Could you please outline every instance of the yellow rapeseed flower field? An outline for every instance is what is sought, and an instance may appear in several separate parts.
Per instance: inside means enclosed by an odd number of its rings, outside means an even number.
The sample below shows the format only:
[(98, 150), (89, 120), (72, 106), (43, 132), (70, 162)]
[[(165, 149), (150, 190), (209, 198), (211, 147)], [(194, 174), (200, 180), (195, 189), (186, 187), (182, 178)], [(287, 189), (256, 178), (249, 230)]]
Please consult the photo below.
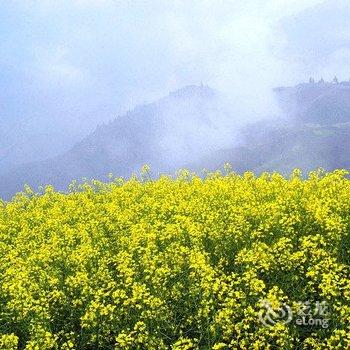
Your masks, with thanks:
[[(8, 202), (0, 202), (0, 349), (48, 350), (53, 349), (274, 349), (350, 349), (350, 182), (346, 170), (327, 173), (317, 170), (304, 179), (297, 170), (288, 178), (276, 173), (256, 176), (252, 173), (238, 175), (231, 171), (211, 173), (203, 178), (182, 170), (173, 178), (164, 175), (152, 181), (147, 168), (139, 179), (135, 177), (127, 181), (116, 179), (107, 184), (96, 181), (82, 185), (72, 184), (68, 193), (59, 193), (49, 186), (38, 195), (28, 188)], [(303, 304), (316, 305), (327, 304), (327, 325), (311, 324), (300, 324), (294, 321)], [(262, 300), (270, 305), (274, 319), (267, 325)], [(289, 319), (281, 317), (283, 306), (288, 311)]]

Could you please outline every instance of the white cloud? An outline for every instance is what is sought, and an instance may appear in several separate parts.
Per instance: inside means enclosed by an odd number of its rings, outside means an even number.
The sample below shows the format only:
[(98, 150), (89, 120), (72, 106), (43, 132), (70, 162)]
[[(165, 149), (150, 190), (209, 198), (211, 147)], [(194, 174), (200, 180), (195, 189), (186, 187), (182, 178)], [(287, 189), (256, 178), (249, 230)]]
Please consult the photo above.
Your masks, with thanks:
[[(131, 104), (154, 99), (187, 84), (203, 82), (230, 94), (233, 100), (256, 110), (270, 104), (269, 91), (274, 86), (302, 79), (309, 75), (309, 67), (325, 69), (314, 64), (315, 59), (311, 55), (310, 63), (306, 66), (308, 42), (304, 45), (305, 51), (299, 51), (304, 37), (310, 37), (310, 32), (305, 31), (301, 34), (292, 28), (294, 35), (287, 36), (284, 28), (278, 26), (281, 20), (290, 16), (296, 18), (306, 9), (321, 4), (323, 0), (187, 0), (144, 0), (140, 1), (120, 0), (62, 0), (22, 1), (14, 0), (18, 6), (6, 5), (12, 7), (13, 27), (10, 32), (13, 38), (0, 41), (1, 48), (10, 58), (16, 57), (16, 65), (21, 66), (21, 58), (26, 70), (32, 70), (41, 85), (59, 86), (64, 94), (67, 87), (71, 88), (69, 96), (78, 96), (83, 85), (85, 96), (71, 102), (87, 106), (86, 98), (97, 110), (103, 103), (112, 109), (126, 106), (132, 108)], [(292, 42), (292, 49), (283, 56), (275, 53)], [(347, 62), (336, 55), (331, 60), (347, 67)], [(346, 40), (349, 32), (345, 30), (338, 36)], [(34, 58), (30, 55), (21, 57), (22, 53), (35, 51)], [(319, 45), (316, 41), (313, 52), (317, 53)]]
[(86, 72), (82, 68), (71, 63), (68, 58), (69, 54), (69, 51), (66, 47), (58, 45), (52, 48), (36, 48), (34, 56), (35, 60), (34, 65), (38, 78), (50, 84), (58, 84), (66, 86), (76, 86), (86, 82), (87, 76)]
[(73, 0), (72, 2), (79, 6), (93, 7), (100, 6), (104, 6), (113, 4), (118, 2), (120, 0)]
[(321, 73), (319, 74), (328, 80), (332, 80), (334, 75), (337, 75), (340, 80), (348, 80), (350, 77), (350, 48), (342, 48), (333, 52), (323, 63), (323, 64), (318, 67), (318, 71)]
[(265, 2), (265, 14), (273, 20), (278, 20), (284, 17), (295, 15), (300, 12), (308, 8), (321, 4), (325, 2), (325, 0), (269, 0)]

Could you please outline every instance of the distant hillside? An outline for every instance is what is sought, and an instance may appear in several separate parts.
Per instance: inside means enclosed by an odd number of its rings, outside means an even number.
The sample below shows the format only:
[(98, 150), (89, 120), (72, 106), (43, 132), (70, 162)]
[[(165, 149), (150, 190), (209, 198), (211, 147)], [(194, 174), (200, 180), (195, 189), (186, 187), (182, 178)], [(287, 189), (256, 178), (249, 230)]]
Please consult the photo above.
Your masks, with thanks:
[(106, 125), (102, 125), (67, 152), (49, 160), (30, 163), (0, 176), (0, 196), (8, 198), (28, 184), (36, 189), (40, 185), (53, 184), (58, 190), (64, 190), (73, 179), (92, 178), (104, 180), (109, 173), (119, 176), (128, 177), (134, 172), (139, 172), (144, 164), (150, 164), (154, 177), (161, 173), (173, 173), (176, 169), (185, 167), (200, 172), (204, 169), (216, 170), (229, 161), (237, 173), (249, 170), (259, 173), (265, 171), (277, 171), (287, 174), (297, 167), (305, 172), (321, 167), (330, 171), (337, 168), (350, 168), (350, 83), (311, 82), (293, 87), (281, 87), (274, 90), (283, 113), (280, 119), (263, 120), (247, 126), (244, 121), (240, 121), (225, 98), (218, 92), (206, 86), (187, 86), (153, 103), (140, 106)]
[(274, 89), (279, 104), (285, 114), (301, 122), (321, 124), (330, 124), (350, 122), (350, 82), (327, 82), (321, 81), (317, 83), (300, 84), (294, 87), (281, 87)]
[(37, 189), (38, 185), (52, 184), (59, 189), (65, 189), (73, 179), (81, 180), (83, 177), (105, 179), (107, 174), (111, 172), (118, 176), (129, 177), (132, 172), (138, 172), (145, 163), (150, 164), (155, 173), (161, 172), (172, 171), (203, 156), (221, 148), (233, 146), (238, 126), (223, 97), (216, 91), (206, 86), (198, 86), (192, 85), (171, 93), (158, 101), (145, 105), (139, 106), (125, 115), (119, 117), (107, 125), (100, 126), (92, 133), (67, 152), (57, 157), (44, 161), (34, 162), (18, 168), (0, 177), (0, 194), (7, 199), (16, 192), (22, 189), (25, 183)]
[(78, 128), (74, 127), (74, 124), (67, 120), (67, 116), (63, 116), (62, 120), (54, 119), (50, 116), (43, 118), (28, 118), (24, 117), (18, 120), (8, 120), (2, 119), (0, 114), (0, 175), (1, 175), (29, 162), (41, 161), (58, 155), (68, 150), (79, 140), (87, 134), (87, 123), (84, 122), (80, 123), (76, 120), (76, 124), (81, 126)]
[[(214, 170), (221, 168), (223, 164), (227, 162), (231, 164), (234, 170), (240, 173), (249, 170), (258, 173), (265, 171), (277, 171), (288, 176), (294, 168), (301, 168), (305, 173), (320, 167), (328, 170), (332, 170), (340, 168), (350, 169), (350, 124), (327, 126), (316, 126), (305, 124), (297, 126), (271, 129), (266, 131), (266, 138), (262, 140), (251, 142), (253, 138), (247, 138), (246, 143), (244, 146), (220, 150), (192, 164), (187, 165), (189, 168), (198, 172), (203, 169)], [(255, 129), (253, 126), (251, 132)]]
[(294, 87), (280, 87), (273, 90), (283, 112), (283, 117), (278, 121), (265, 120), (245, 127), (241, 132), (245, 139), (240, 147), (222, 149), (204, 157), (191, 164), (187, 164), (189, 168), (199, 172), (203, 169), (214, 170), (222, 166), (225, 162), (230, 162), (236, 172), (243, 172), (249, 170), (259, 173), (266, 171), (278, 171), (284, 174), (288, 174), (295, 168), (299, 168), (306, 172), (313, 170), (319, 167), (329, 170), (340, 168), (350, 169), (350, 82), (325, 82), (321, 80), (319, 83), (312, 82), (305, 84), (300, 84)]

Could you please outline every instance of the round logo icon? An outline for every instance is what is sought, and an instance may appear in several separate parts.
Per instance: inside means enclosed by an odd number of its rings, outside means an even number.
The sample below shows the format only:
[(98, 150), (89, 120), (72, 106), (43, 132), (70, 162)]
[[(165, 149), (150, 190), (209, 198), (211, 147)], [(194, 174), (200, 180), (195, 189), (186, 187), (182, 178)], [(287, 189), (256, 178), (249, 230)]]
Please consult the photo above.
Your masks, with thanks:
[(287, 324), (292, 320), (293, 316), (291, 308), (286, 304), (282, 304), (278, 309), (273, 309), (270, 302), (266, 300), (262, 300), (262, 309), (259, 313), (259, 319), (262, 324), (267, 327), (272, 326), (278, 322), (282, 323)]

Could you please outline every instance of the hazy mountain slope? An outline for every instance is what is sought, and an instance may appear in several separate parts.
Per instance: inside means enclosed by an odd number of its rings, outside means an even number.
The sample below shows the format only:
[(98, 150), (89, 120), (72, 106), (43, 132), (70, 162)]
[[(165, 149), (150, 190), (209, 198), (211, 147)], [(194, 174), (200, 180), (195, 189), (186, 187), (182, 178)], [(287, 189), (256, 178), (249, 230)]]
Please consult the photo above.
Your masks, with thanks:
[(346, 82), (337, 83), (321, 82), (319, 83), (301, 84), (294, 87), (282, 87), (274, 89), (278, 101), (284, 113), (290, 117), (299, 121), (308, 123), (329, 124), (350, 122), (350, 83)]
[(76, 141), (80, 139), (85, 133), (75, 130), (68, 131), (68, 126), (63, 127), (50, 121), (40, 121), (34, 118), (32, 119), (27, 119), (10, 121), (5, 120), (0, 121), (0, 174), (3, 174), (29, 162), (39, 161), (50, 158), (68, 150), (74, 145)]
[(235, 143), (235, 137), (238, 126), (220, 94), (206, 86), (187, 86), (154, 103), (141, 106), (123, 116), (119, 117), (107, 125), (101, 126), (63, 155), (44, 161), (28, 164), (11, 171), (0, 177), (0, 193), (3, 197), (7, 198), (23, 188), (24, 183), (36, 188), (38, 185), (52, 184), (59, 189), (65, 189), (74, 178), (79, 180), (83, 177), (105, 179), (107, 174), (111, 172), (118, 176), (129, 176), (133, 172), (138, 171), (146, 163), (150, 165), (155, 173), (160, 172), (172, 171), (190, 162), (218, 149), (231, 146)]
[(279, 149), (279, 153), (275, 154), (267, 153), (263, 164), (255, 168), (256, 172), (267, 171), (278, 171), (288, 175), (294, 168), (301, 168), (305, 173), (320, 167), (329, 170), (333, 170), (337, 168), (346, 168), (350, 169), (350, 126), (344, 126), (340, 127), (330, 126), (317, 127), (311, 126), (305, 126), (300, 128), (289, 130), (282, 132), (280, 137), (272, 138), (269, 143), (270, 147)]
[(268, 171), (279, 171), (288, 175), (296, 166), (305, 172), (321, 167), (330, 170), (337, 168), (350, 168), (350, 83), (335, 84), (322, 82), (275, 89), (275, 93), (285, 114), (280, 120), (261, 121), (245, 127), (236, 120), (234, 112), (225, 99), (217, 92), (205, 86), (187, 86), (155, 102), (138, 107), (108, 124), (98, 127), (95, 131), (62, 155), (43, 161), (28, 164), (0, 176), (0, 195), (7, 198), (23, 188), (24, 183), (36, 188), (40, 185), (52, 184), (59, 189), (66, 189), (68, 184), (74, 179), (91, 178), (106, 179), (107, 174), (111, 172), (116, 176), (128, 177), (134, 172), (138, 172), (144, 164), (150, 164), (155, 176), (160, 172), (174, 172), (177, 168), (186, 167), (198, 171), (203, 169), (214, 170), (229, 162), (238, 173), (249, 170), (257, 172)]
[(265, 171), (277, 171), (286, 175), (290, 174), (293, 169), (300, 168), (305, 173), (320, 167), (330, 171), (339, 168), (350, 169), (350, 124), (334, 126), (314, 126), (305, 124), (300, 126), (283, 129), (276, 129), (268, 135), (264, 142), (250, 143), (248, 139), (245, 146), (217, 151), (195, 163), (188, 165), (189, 168), (198, 172), (203, 169), (214, 170), (221, 168), (223, 164), (227, 162), (231, 164), (234, 170), (238, 172), (251, 171), (258, 173)]
[(285, 116), (281, 121), (265, 121), (253, 124), (241, 131), (245, 137), (243, 146), (219, 150), (187, 166), (193, 170), (200, 171), (205, 168), (209, 170), (214, 170), (220, 167), (226, 162), (230, 162), (236, 172), (241, 172), (249, 170), (259, 173), (263, 171), (278, 171), (288, 175), (294, 168), (300, 168), (305, 172), (321, 167), (330, 170), (338, 168), (345, 168), (350, 169), (350, 82), (335, 83), (321, 82), (320, 83), (300, 84), (294, 87), (283, 87), (275, 89), (276, 96)]

